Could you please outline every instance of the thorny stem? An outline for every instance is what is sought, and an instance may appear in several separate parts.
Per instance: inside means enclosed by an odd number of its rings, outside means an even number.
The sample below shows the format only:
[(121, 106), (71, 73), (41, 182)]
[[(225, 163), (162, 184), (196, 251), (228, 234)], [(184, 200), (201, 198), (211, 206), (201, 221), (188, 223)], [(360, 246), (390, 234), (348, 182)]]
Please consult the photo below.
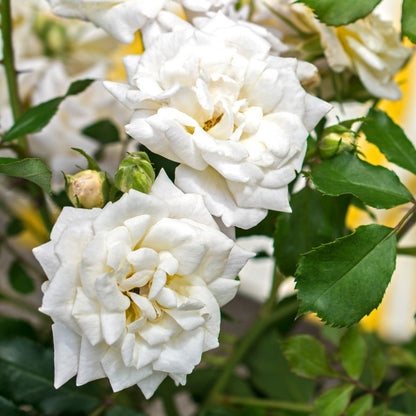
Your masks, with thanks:
[[(1, 14), (1, 31), (3, 43), (3, 63), (8, 86), (9, 98), (13, 116), (15, 122), (22, 114), (22, 105), (19, 96), (17, 77), (17, 72), (14, 63), (14, 53), (12, 41), (12, 24), (10, 0), (2, 0), (0, 12)], [(19, 157), (25, 157), (28, 153), (28, 145), (25, 137), (18, 138), (19, 150)]]
[[(3, 63), (7, 80), (10, 104), (15, 122), (22, 114), (22, 106), (19, 95), (17, 76), (17, 72), (15, 67), (14, 52), (12, 40), (12, 22), (10, 0), (2, 0), (0, 9), (1, 19), (1, 31), (3, 43)], [(39, 201), (39, 209), (46, 228), (50, 231), (52, 226), (44, 195), (42, 190), (30, 184), (31, 193), (35, 201)], [(17, 153), (20, 158), (24, 158), (29, 156), (28, 142), (26, 136), (21, 136), (17, 141)]]
[(296, 299), (282, 306), (281, 306), (267, 316), (261, 317), (257, 320), (237, 345), (233, 353), (213, 387), (207, 399), (206, 404), (216, 402), (227, 385), (233, 373), (234, 369), (241, 361), (249, 351), (260, 338), (262, 334), (268, 330), (273, 325), (280, 321), (285, 319), (296, 311), (298, 307)]
[(359, 382), (359, 381), (343, 375), (338, 373), (337, 377), (350, 383), (353, 384), (359, 388), (379, 398), (388, 405), (388, 397), (385, 396), (376, 390), (373, 389)]

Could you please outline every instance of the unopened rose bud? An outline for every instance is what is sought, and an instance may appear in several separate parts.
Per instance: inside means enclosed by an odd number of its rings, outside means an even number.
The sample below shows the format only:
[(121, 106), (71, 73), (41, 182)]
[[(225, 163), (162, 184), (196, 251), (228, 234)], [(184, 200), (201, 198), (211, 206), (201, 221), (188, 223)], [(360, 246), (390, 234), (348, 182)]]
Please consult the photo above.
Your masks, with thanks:
[(335, 132), (333, 131), (323, 135), (321, 140), (318, 145), (320, 154), (322, 159), (329, 159), (341, 153), (351, 151), (355, 148), (354, 141), (355, 138), (354, 133), (348, 130), (343, 132)]
[(155, 174), (152, 165), (148, 156), (145, 152), (137, 152), (132, 154), (122, 161), (115, 175), (115, 186), (123, 192), (127, 192), (131, 189), (134, 189), (144, 193), (148, 193), (155, 180)]
[(101, 208), (108, 202), (110, 185), (106, 173), (92, 170), (85, 170), (73, 175), (65, 175), (66, 185), (66, 192), (72, 204), (78, 208), (85, 208), (89, 209), (97, 207)]

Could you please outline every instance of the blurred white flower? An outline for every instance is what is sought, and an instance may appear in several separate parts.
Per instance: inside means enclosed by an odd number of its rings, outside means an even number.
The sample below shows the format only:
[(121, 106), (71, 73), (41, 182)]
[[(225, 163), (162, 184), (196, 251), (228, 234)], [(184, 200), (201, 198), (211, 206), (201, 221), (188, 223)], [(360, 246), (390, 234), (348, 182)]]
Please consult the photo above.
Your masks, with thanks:
[[(50, 75), (51, 68), (58, 62), (65, 67), (65, 72), (72, 76), (79, 78), (79, 74), (97, 65), (98, 61), (107, 71), (111, 64), (111, 55), (120, 44), (104, 32), (88, 22), (62, 20), (50, 12), (50, 8), (45, 0), (21, 0), (12, 4), (13, 34), (13, 43), (17, 70), (19, 74), (19, 94), (22, 101), (32, 103), (32, 95), (36, 87), (41, 83), (45, 83), (45, 77)], [(6, 79), (3, 66), (0, 66), (0, 132), (6, 131), (13, 123), (9, 101)], [(65, 83), (60, 87), (65, 89)], [(52, 98), (49, 94), (47, 98)]]
[[(297, 47), (302, 40), (302, 33), (308, 35), (319, 34), (324, 54), (330, 68), (337, 72), (341, 72), (347, 69), (358, 75), (365, 88), (374, 96), (394, 100), (400, 99), (401, 92), (393, 77), (403, 66), (411, 53), (411, 49), (403, 46), (399, 33), (394, 29), (393, 24), (382, 20), (374, 13), (349, 25), (336, 27), (327, 26), (318, 20), (310, 9), (303, 4), (295, 3), (291, 0), (267, 0), (264, 4), (263, 0), (256, 0), (252, 20), (261, 25), (278, 28), (284, 41)], [(278, 12), (284, 19), (280, 18), (273, 13), (270, 8)], [(292, 26), (287, 24), (287, 20), (298, 29), (298, 33)]]
[(130, 43), (134, 40), (135, 32), (154, 20), (162, 10), (167, 10), (176, 14), (185, 16), (189, 19), (197, 15), (211, 11), (225, 10), (233, 8), (237, 0), (120, 0), (116, 1), (98, 0), (47, 0), (51, 5), (54, 12), (61, 16), (89, 20), (109, 33), (115, 38), (121, 42), (126, 43)]
[(337, 27), (329, 27), (317, 22), (317, 27), (321, 35), (321, 40), (329, 66), (337, 72), (341, 72), (347, 68), (358, 75), (361, 81), (368, 91), (374, 96), (391, 100), (398, 100), (401, 96), (401, 92), (397, 84), (393, 79), (394, 75), (401, 69), (410, 55), (411, 49), (403, 46), (399, 34), (394, 28), (391, 22), (383, 21), (374, 13), (349, 25)]
[(44, 296), (41, 311), (52, 317), (55, 355), (55, 384), (57, 388), (77, 374), (76, 383), (80, 385), (99, 378), (108, 377), (114, 392), (137, 384), (148, 399), (167, 375), (178, 384), (184, 384), (187, 376), (200, 361), (202, 352), (217, 347), (220, 327), (220, 307), (234, 297), (239, 283), (234, 278), (252, 254), (240, 248), (220, 231), (198, 195), (184, 194), (174, 186), (162, 170), (149, 195), (132, 190), (115, 203), (109, 203), (102, 209), (87, 210), (65, 207), (57, 221), (51, 234), (51, 241), (33, 250), (34, 254), (42, 266), (49, 280), (43, 286)]
[(186, 192), (202, 193), (210, 213), (221, 218), (225, 225), (251, 228), (265, 217), (268, 209), (290, 212), (287, 187), (302, 166), (308, 133), (329, 109), (330, 105), (306, 93), (298, 80), (305, 75), (303, 69), (298, 76), (299, 63), (296, 59), (270, 56), (270, 43), (248, 27), (234, 24), (229, 27), (217, 25), (218, 30), (212, 30), (216, 24), (212, 19), (207, 30), (181, 30), (164, 34), (140, 56), (126, 56), (125, 63), (130, 85), (105, 83), (106, 87), (124, 104), (135, 110), (125, 131), (152, 151), (181, 164), (176, 171), (175, 183)]
[[(129, 115), (129, 111), (114, 100), (112, 96), (103, 88), (102, 83), (97, 81), (81, 94), (66, 98), (51, 121), (41, 132), (29, 136), (29, 144), (32, 154), (46, 160), (53, 173), (52, 185), (56, 189), (63, 186), (63, 181), (62, 171), (68, 174), (72, 174), (78, 171), (77, 165), (84, 165), (85, 158), (71, 148), (80, 148), (92, 156), (99, 148), (99, 143), (81, 133), (82, 129), (93, 123), (103, 119), (109, 119), (117, 125), (127, 122)], [(63, 94), (74, 79), (68, 76), (62, 64), (55, 62), (48, 67), (32, 95), (33, 106)], [(122, 143), (116, 143), (105, 146), (106, 150), (100, 163), (101, 169), (114, 174), (120, 160), (124, 156)], [(98, 65), (83, 73), (78, 75), (77, 79), (91, 78), (96, 79), (101, 79), (105, 77), (105, 66)]]

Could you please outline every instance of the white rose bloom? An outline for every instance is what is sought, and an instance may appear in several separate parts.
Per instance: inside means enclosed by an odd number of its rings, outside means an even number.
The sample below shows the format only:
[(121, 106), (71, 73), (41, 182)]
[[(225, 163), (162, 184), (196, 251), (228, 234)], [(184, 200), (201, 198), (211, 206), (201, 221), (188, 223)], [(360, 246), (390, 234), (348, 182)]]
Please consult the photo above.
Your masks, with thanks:
[(44, 297), (40, 310), (52, 317), (55, 355), (55, 383), (56, 389), (77, 374), (76, 383), (80, 385), (99, 378), (108, 377), (114, 392), (137, 384), (148, 399), (167, 375), (178, 384), (184, 384), (187, 376), (200, 361), (203, 352), (217, 347), (220, 327), (220, 307), (234, 297), (238, 286), (235, 276), (253, 254), (240, 248), (220, 231), (198, 195), (184, 194), (174, 186), (162, 170), (149, 195), (132, 190), (115, 203), (109, 203), (102, 209), (87, 210), (65, 207), (53, 228), (50, 242), (34, 249), (34, 255), (42, 266), (49, 280), (43, 285)]
[(335, 28), (326, 26), (316, 21), (317, 27), (321, 35), (321, 40), (329, 66), (338, 72), (349, 69), (356, 73), (367, 90), (374, 96), (391, 100), (398, 100), (401, 96), (401, 92), (397, 84), (393, 79), (394, 75), (401, 69), (411, 53), (411, 49), (403, 46), (398, 33), (390, 22), (382, 21), (376, 14), (370, 14), (365, 18), (348, 25)]
[(186, 18), (191, 18), (209, 11), (230, 10), (235, 6), (237, 0), (120, 0), (116, 1), (108, 0), (47, 0), (51, 5), (54, 12), (61, 16), (89, 20), (109, 33), (118, 40), (124, 43), (131, 43), (134, 39), (135, 32), (156, 19), (161, 10), (166, 10), (181, 15), (186, 12)]
[[(239, 37), (241, 32), (254, 32), (255, 37), (264, 39), (260, 47), (263, 52), (265, 47), (273, 54), (278, 55), (288, 50), (287, 46), (283, 44), (279, 37), (260, 25), (254, 24), (238, 18), (229, 18), (222, 12), (207, 12), (205, 16), (194, 17), (192, 24), (172, 13), (164, 11), (161, 11), (156, 21), (152, 25), (148, 25), (146, 29), (142, 31), (143, 39), (145, 45), (150, 46), (163, 33), (181, 30), (192, 30), (195, 28), (201, 30), (205, 33), (209, 33), (221, 37), (225, 41), (232, 41), (231, 36)], [(257, 49), (259, 40), (256, 44), (253, 40), (250, 44), (254, 50), (246, 52), (255, 54), (258, 53)]]
[(182, 30), (162, 35), (143, 55), (126, 57), (125, 63), (130, 85), (105, 83), (106, 87), (124, 104), (135, 110), (130, 123), (126, 127), (126, 132), (154, 152), (181, 164), (176, 171), (176, 184), (186, 192), (194, 192), (204, 195), (206, 204), (212, 214), (221, 218), (225, 225), (251, 228), (265, 217), (268, 209), (290, 212), (287, 186), (295, 177), (295, 172), (300, 171), (305, 153), (308, 133), (329, 109), (330, 105), (306, 93), (298, 79), (306, 73), (301, 69), (298, 76), (299, 62), (294, 59), (269, 56), (270, 43), (247, 27), (235, 25), (208, 32)]
[(314, 16), (313, 11), (303, 4), (294, 3), (290, 0), (269, 0), (265, 3), (261, 0), (256, 0), (254, 13), (252, 18), (256, 23), (277, 28), (282, 33), (283, 39), (289, 42), (299, 41), (299, 33), (274, 14), (265, 4), (279, 13), (303, 32), (307, 34), (319, 33), (324, 53), (330, 67), (338, 73), (348, 69), (358, 76), (365, 87), (371, 94), (377, 97), (398, 100), (401, 96), (401, 92), (398, 86), (393, 80), (394, 75), (401, 69), (411, 53), (411, 49), (404, 47), (400, 39), (399, 33), (395, 30), (391, 22), (382, 21), (376, 14), (372, 13), (366, 17), (346, 26), (332, 27), (321, 23)]

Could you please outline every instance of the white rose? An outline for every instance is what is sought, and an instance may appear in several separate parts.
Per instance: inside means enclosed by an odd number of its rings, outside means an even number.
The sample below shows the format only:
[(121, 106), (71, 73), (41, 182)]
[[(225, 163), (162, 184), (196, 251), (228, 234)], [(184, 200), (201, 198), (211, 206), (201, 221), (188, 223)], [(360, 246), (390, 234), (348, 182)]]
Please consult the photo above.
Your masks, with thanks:
[(391, 100), (398, 100), (401, 96), (401, 92), (397, 84), (393, 79), (394, 75), (401, 69), (411, 53), (411, 49), (404, 47), (400, 40), (399, 34), (390, 22), (382, 21), (376, 14), (370, 14), (365, 18), (348, 25), (335, 28), (326, 26), (316, 21), (317, 27), (321, 35), (321, 40), (328, 63), (335, 71), (340, 72), (347, 68), (356, 73), (367, 90), (374, 96)]
[(179, 14), (186, 13), (188, 18), (205, 13), (211, 10), (231, 10), (234, 6), (237, 0), (120, 0), (116, 1), (102, 0), (47, 0), (51, 5), (54, 12), (61, 16), (89, 20), (109, 33), (118, 40), (124, 43), (131, 43), (134, 39), (135, 32), (156, 19), (161, 10), (166, 10)]
[(57, 388), (77, 374), (76, 383), (80, 385), (99, 378), (108, 377), (114, 392), (137, 384), (148, 399), (167, 375), (177, 383), (184, 384), (187, 376), (200, 361), (203, 352), (218, 346), (220, 323), (220, 307), (234, 297), (239, 283), (234, 278), (252, 254), (240, 248), (220, 231), (198, 195), (184, 194), (161, 172), (149, 195), (132, 190), (115, 203), (109, 203), (102, 209), (87, 210), (65, 207), (53, 228), (50, 242), (34, 249), (34, 254), (42, 266), (49, 280), (43, 285), (44, 297), (40, 310), (52, 317), (55, 355), (55, 384)]
[(398, 100), (401, 96), (401, 91), (393, 79), (394, 75), (401, 69), (410, 55), (411, 49), (404, 47), (400, 39), (399, 33), (395, 30), (391, 22), (382, 21), (376, 14), (372, 13), (366, 17), (348, 25), (336, 27), (327, 26), (314, 17), (312, 10), (303, 4), (294, 3), (290, 0), (269, 0), (265, 3), (261, 0), (255, 0), (255, 12), (252, 17), (253, 21), (263, 25), (275, 27), (279, 29), (284, 40), (296, 46), (302, 39), (294, 29), (283, 20), (274, 14), (266, 5), (276, 11), (299, 30), (306, 34), (318, 33), (329, 65), (334, 71), (341, 72), (348, 69), (358, 76), (365, 87), (371, 94), (377, 97)]
[(176, 184), (186, 192), (195, 192), (204, 195), (206, 204), (212, 214), (221, 218), (225, 225), (251, 228), (265, 217), (268, 209), (290, 212), (287, 187), (301, 168), (305, 152), (308, 133), (329, 109), (330, 105), (306, 93), (298, 79), (306, 74), (302, 69), (298, 77), (299, 62), (292, 58), (281, 58), (269, 55), (270, 43), (246, 26), (235, 25), (215, 31), (181, 30), (163, 35), (140, 56), (130, 56), (124, 59), (130, 85), (105, 83), (106, 87), (123, 103), (136, 111), (125, 131), (152, 151), (181, 164), (176, 171)]

